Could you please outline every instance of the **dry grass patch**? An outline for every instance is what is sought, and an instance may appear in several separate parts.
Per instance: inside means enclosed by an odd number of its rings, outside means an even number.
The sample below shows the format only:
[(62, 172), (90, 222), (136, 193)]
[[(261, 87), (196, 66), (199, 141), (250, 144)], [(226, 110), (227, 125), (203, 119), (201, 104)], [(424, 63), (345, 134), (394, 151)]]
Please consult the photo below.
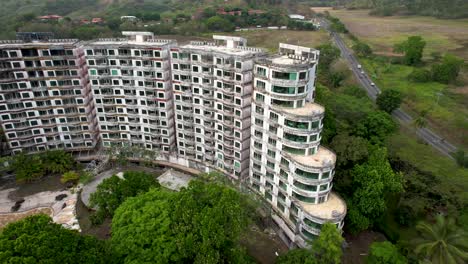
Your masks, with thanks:
[(404, 40), (409, 36), (414, 35), (421, 35), (427, 42), (427, 47), (425, 53), (426, 57), (432, 52), (437, 51), (443, 53), (449, 51), (468, 60), (468, 19), (446, 20), (429, 17), (415, 16), (394, 16), (384, 17), (370, 16), (367, 10), (328, 10), (332, 15), (339, 18), (347, 27), (350, 32), (371, 45), (377, 52), (381, 52), (387, 55), (392, 52), (393, 45)]

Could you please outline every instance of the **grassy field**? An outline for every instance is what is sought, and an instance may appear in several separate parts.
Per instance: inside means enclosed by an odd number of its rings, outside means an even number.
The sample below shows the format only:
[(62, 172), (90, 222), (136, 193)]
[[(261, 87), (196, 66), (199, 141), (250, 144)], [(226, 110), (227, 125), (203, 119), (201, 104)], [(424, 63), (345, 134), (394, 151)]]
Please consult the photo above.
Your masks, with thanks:
[(361, 61), (366, 71), (379, 86), (381, 89), (395, 89), (400, 91), (404, 96), (404, 103), (403, 108), (408, 111), (414, 116), (418, 115), (423, 111), (429, 111), (428, 114), (429, 127), (433, 128), (441, 134), (445, 138), (451, 141), (468, 148), (468, 94), (460, 93), (463, 88), (458, 88), (434, 82), (426, 83), (417, 83), (409, 81), (407, 76), (412, 72), (413, 68), (408, 66), (391, 64), (374, 60), (362, 59)]
[[(361, 60), (366, 70), (381, 89), (395, 89), (401, 91), (405, 98), (403, 108), (414, 116), (418, 116), (423, 111), (428, 111), (428, 126), (434, 129), (443, 137), (457, 145), (468, 148), (468, 85), (468, 70), (464, 69), (461, 73), (460, 83), (458, 86), (441, 84), (436, 82), (424, 83), (415, 83), (408, 80), (407, 76), (413, 71), (412, 67), (391, 64), (376, 60)], [(370, 44), (376, 54), (387, 55), (393, 55), (392, 48), (394, 44), (402, 41), (412, 35), (421, 35), (426, 41), (425, 57), (426, 61), (431, 58), (430, 54), (435, 51), (442, 53), (449, 52), (457, 55), (468, 61), (468, 19), (450, 20), (443, 20), (430, 17), (414, 16), (396, 16), (384, 17), (370, 16), (367, 10), (328, 10), (331, 14), (344, 22), (349, 31), (362, 41)], [(351, 47), (352, 41), (345, 36), (346, 43)]]
[(415, 35), (420, 35), (426, 40), (427, 44), (424, 55), (429, 56), (432, 52), (437, 51), (442, 53), (449, 52), (453, 53), (463, 58), (468, 62), (468, 19), (448, 20), (417, 16), (394, 16), (384, 17), (370, 16), (367, 10), (329, 10), (330, 14), (340, 19), (346, 26), (350, 32), (360, 39), (370, 44), (376, 52), (387, 55), (392, 54), (392, 48), (394, 44), (405, 40), (408, 36)]

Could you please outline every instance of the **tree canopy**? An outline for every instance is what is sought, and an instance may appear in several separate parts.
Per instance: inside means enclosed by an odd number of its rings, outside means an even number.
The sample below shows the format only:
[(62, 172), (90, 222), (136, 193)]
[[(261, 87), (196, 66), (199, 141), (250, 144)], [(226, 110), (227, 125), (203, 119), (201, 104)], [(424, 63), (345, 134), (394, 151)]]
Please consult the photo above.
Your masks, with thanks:
[(90, 236), (81, 235), (77, 232), (63, 228), (61, 225), (53, 223), (51, 217), (44, 215), (34, 215), (8, 225), (4, 228), (0, 234), (0, 263), (7, 263), (75, 263), (79, 264), (86, 263), (109, 263), (109, 256), (103, 243), (95, 238)]
[(379, 94), (376, 100), (376, 103), (379, 108), (384, 111), (390, 114), (399, 107), (402, 101), (402, 95), (399, 91), (395, 90), (385, 90), (380, 94)]
[(410, 65), (415, 65), (420, 64), (422, 59), (423, 53), (426, 43), (421, 36), (410, 36), (406, 41), (396, 44), (394, 48), (395, 51), (404, 54), (404, 60), (405, 64)]
[(440, 214), (437, 215), (435, 224), (423, 222), (418, 223), (416, 226), (419, 236), (412, 241), (415, 246), (414, 252), (419, 255), (418, 256), (435, 264), (456, 264), (467, 263), (468, 259), (468, 234), (463, 230), (457, 227), (454, 220), (451, 218), (447, 218)]
[(326, 223), (322, 225), (319, 237), (313, 241), (312, 241), (310, 249), (294, 249), (289, 251), (285, 254), (280, 256), (277, 260), (277, 264), (294, 264), (298, 263), (309, 264), (317, 264), (321, 263), (328, 264), (336, 264), (341, 263), (342, 251), (342, 243), (345, 242), (335, 224), (330, 223)]
[(122, 179), (115, 175), (103, 180), (97, 187), (96, 192), (92, 193), (90, 199), (90, 206), (97, 209), (92, 218), (93, 222), (96, 224), (102, 223), (104, 218), (113, 216), (115, 211), (128, 197), (132, 197), (142, 193), (146, 192), (151, 188), (156, 188), (160, 186), (154, 175), (142, 172), (130, 171), (129, 172), (125, 172)]
[(368, 161), (361, 165), (356, 165), (352, 171), (352, 186), (354, 190), (350, 201), (348, 217), (349, 223), (353, 232), (358, 232), (366, 229), (372, 225), (386, 210), (386, 197), (390, 194), (395, 194), (403, 191), (402, 175), (393, 171), (388, 161), (386, 148), (383, 147), (379, 148), (374, 147), (369, 157)]
[(432, 76), (435, 81), (443, 83), (450, 83), (455, 82), (458, 76), (462, 66), (464, 63), (463, 59), (462, 59), (450, 54), (446, 54), (443, 58), (442, 62), (438, 64), (434, 64), (432, 67)]
[(382, 242), (375, 242), (371, 244), (369, 254), (367, 258), (367, 264), (381, 264), (385, 263), (400, 264), (406, 264), (407, 262), (406, 258), (398, 252), (398, 249), (392, 243), (388, 241)]
[[(187, 189), (183, 189), (178, 193), (172, 193), (157, 189), (152, 189), (148, 192), (127, 200), (115, 212), (112, 225), (112, 244), (116, 250), (116, 254), (124, 259), (126, 263), (156, 262), (163, 263), (248, 263), (249, 259), (245, 253), (238, 245), (238, 239), (241, 232), (247, 226), (248, 218), (242, 206), (242, 196), (234, 190), (215, 183), (204, 183), (197, 180), (191, 182)], [(145, 230), (144, 234), (141, 230)]]

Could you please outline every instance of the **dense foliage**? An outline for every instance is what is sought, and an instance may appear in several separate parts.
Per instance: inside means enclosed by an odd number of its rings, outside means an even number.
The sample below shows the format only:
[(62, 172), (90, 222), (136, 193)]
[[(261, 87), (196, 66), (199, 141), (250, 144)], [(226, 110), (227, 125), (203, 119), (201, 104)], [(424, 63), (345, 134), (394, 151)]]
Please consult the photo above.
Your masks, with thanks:
[(368, 161), (361, 165), (356, 165), (351, 172), (352, 178), (352, 184), (354, 191), (351, 198), (349, 208), (348, 218), (351, 231), (355, 233), (366, 229), (373, 225), (386, 211), (386, 200), (390, 195), (394, 195), (403, 191), (402, 175), (393, 171), (388, 161), (385, 147), (373, 149)]
[(298, 263), (311, 264), (316, 264), (320, 263), (329, 264), (337, 264), (341, 263), (342, 251), (342, 243), (345, 242), (335, 224), (325, 223), (322, 227), (319, 237), (311, 242), (311, 249), (294, 249), (279, 257), (277, 261), (278, 264), (294, 264)]
[(97, 187), (96, 192), (92, 193), (90, 199), (90, 206), (98, 210), (93, 214), (92, 218), (93, 224), (101, 224), (105, 218), (113, 216), (116, 209), (129, 197), (133, 197), (141, 193), (147, 192), (151, 188), (156, 188), (160, 186), (154, 175), (148, 174), (144, 172), (130, 171), (125, 172), (122, 179), (115, 175), (103, 180)]
[(399, 107), (402, 101), (402, 96), (400, 92), (396, 90), (385, 90), (380, 94), (379, 94), (376, 100), (376, 103), (379, 108), (384, 111), (391, 114), (391, 113)]
[(375, 242), (371, 244), (370, 249), (369, 255), (367, 257), (367, 264), (380, 264), (384, 263), (401, 264), (406, 264), (407, 262), (406, 258), (402, 255), (399, 252), (395, 245), (388, 241), (382, 242)]
[(15, 171), (16, 180), (19, 182), (25, 182), (34, 180), (40, 178), (44, 176), (48, 173), (54, 174), (59, 173), (64, 173), (70, 170), (75, 166), (75, 162), (72, 156), (68, 153), (62, 150), (55, 150), (51, 151), (47, 151), (43, 153), (39, 154), (31, 154), (27, 155), (22, 153), (15, 155), (11, 167)]
[(242, 207), (242, 196), (234, 190), (219, 184), (211, 183), (204, 183), (197, 180), (190, 182), (188, 189), (183, 189), (178, 193), (173, 193), (158, 189), (152, 189), (148, 192), (127, 200), (118, 208), (113, 219), (112, 228), (112, 244), (117, 255), (124, 259), (124, 263), (140, 263), (144, 262), (173, 263), (249, 263), (248, 257), (238, 245), (238, 241), (241, 231), (245, 229), (248, 219)]
[(86, 263), (109, 263), (110, 259), (103, 242), (99, 241), (95, 238), (90, 236), (81, 235), (77, 232), (63, 228), (61, 225), (53, 223), (51, 217), (44, 215), (35, 215), (10, 224), (1, 231), (0, 236), (0, 263), (7, 263), (75, 263), (79, 264)]
[(399, 53), (403, 53), (404, 55), (404, 63), (408, 65), (417, 65), (421, 63), (424, 49), (426, 45), (426, 43), (421, 36), (410, 36), (406, 41), (396, 44), (394, 48), (394, 51)]
[(468, 234), (456, 226), (455, 221), (451, 218), (447, 218), (440, 214), (437, 215), (435, 224), (421, 222), (417, 224), (416, 228), (420, 234), (413, 242), (415, 245), (415, 252), (418, 256), (435, 264), (456, 264), (467, 263), (468, 259)]

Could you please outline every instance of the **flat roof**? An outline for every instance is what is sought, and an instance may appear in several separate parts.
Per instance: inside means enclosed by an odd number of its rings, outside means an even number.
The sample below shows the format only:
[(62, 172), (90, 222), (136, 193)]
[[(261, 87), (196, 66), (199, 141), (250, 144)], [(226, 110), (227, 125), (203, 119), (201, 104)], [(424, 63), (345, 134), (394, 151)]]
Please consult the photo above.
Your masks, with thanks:
[(94, 40), (84, 43), (84, 46), (102, 45), (127, 46), (125, 45), (138, 46), (162, 46), (173, 43), (177, 43), (176, 42), (175, 40), (165, 39), (157, 39), (154, 41), (136, 41), (124, 39), (97, 39), (99, 40)]
[(299, 201), (300, 206), (305, 212), (311, 216), (326, 220), (335, 220), (345, 216), (347, 208), (346, 204), (343, 199), (333, 192), (330, 192), (327, 202), (316, 204), (310, 204)]
[(311, 155), (299, 155), (288, 153), (289, 156), (295, 161), (305, 166), (322, 167), (327, 167), (332, 165), (335, 164), (336, 160), (336, 154), (330, 150), (322, 146), (318, 146), (318, 150), (315, 154)]
[(198, 45), (189, 44), (178, 47), (181, 49), (187, 49), (203, 51), (224, 53), (230, 55), (243, 56), (248, 55), (252, 55), (260, 53), (263, 53), (263, 50), (258, 48), (251, 48), (247, 47), (243, 48), (230, 48), (226, 46), (222, 45)]
[(25, 48), (30, 47), (45, 46), (67, 46), (74, 45), (80, 41), (76, 39), (53, 39), (55, 40), (44, 41), (40, 41), (26, 42), (14, 40), (7, 40), (1, 41), (0, 39), (0, 48), (7, 48), (5, 47), (14, 48)]
[(322, 106), (318, 104), (311, 102), (307, 102), (303, 107), (297, 108), (280, 107), (281, 111), (282, 111), (287, 114), (291, 114), (291, 115), (308, 117), (309, 116), (316, 116), (324, 113), (326, 109)]

